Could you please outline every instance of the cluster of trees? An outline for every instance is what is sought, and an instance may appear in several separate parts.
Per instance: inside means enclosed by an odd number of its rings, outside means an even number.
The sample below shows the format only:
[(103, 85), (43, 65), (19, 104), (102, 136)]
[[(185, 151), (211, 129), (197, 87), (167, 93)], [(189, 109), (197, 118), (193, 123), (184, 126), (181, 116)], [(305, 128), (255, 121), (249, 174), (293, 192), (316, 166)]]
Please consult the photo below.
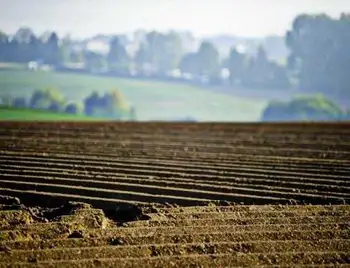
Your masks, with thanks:
[(343, 110), (337, 105), (333, 102), (321, 95), (311, 97), (302, 97), (296, 98), (288, 102), (271, 102), (265, 110), (262, 116), (261, 120), (264, 121), (313, 121), (313, 120), (318, 121), (323, 120), (327, 121), (331, 121), (350, 120), (350, 110)]
[(226, 62), (226, 64), (230, 72), (230, 81), (231, 85), (239, 85), (244, 87), (255, 88), (263, 88), (267, 89), (272, 88), (279, 88), (286, 89), (291, 86), (290, 81), (289, 75), (285, 66), (279, 64), (268, 59), (266, 52), (261, 46), (258, 50), (256, 57), (249, 58), (245, 54), (239, 53), (234, 47), (231, 51), (229, 57)]
[(333, 96), (337, 96), (350, 97), (350, 55), (349, 51), (350, 43), (350, 14), (341, 14), (340, 18), (336, 19), (323, 14), (319, 15), (310, 15), (304, 14), (295, 18), (291, 30), (286, 33), (286, 43), (290, 51), (290, 55), (288, 61), (288, 69), (299, 81), (299, 86), (302, 91), (317, 91), (325, 93), (331, 92)]
[(123, 95), (117, 90), (111, 90), (111, 91), (101, 96), (96, 92), (94, 92), (84, 100), (84, 113), (89, 116), (93, 116), (102, 118), (119, 119), (126, 119), (136, 120), (136, 112), (134, 107), (130, 107), (127, 103)]
[(203, 41), (196, 52), (185, 52), (180, 36), (176, 32), (162, 33), (153, 31), (146, 34), (134, 55), (130, 54), (117, 36), (110, 40), (108, 53), (104, 54), (85, 49), (81, 51), (72, 49), (74, 41), (67, 38), (59, 39), (55, 32), (38, 37), (28, 28), (20, 28), (13, 37), (0, 32), (0, 61), (17, 62), (26, 63), (30, 61), (39, 60), (46, 64), (57, 66), (64, 66), (68, 63), (82, 63), (87, 71), (109, 72), (121, 75), (129, 75), (133, 72), (141, 76), (166, 76), (174, 70), (178, 70), (192, 79), (203, 80), (204, 77), (208, 83), (217, 84), (222, 82), (221, 71), (225, 68), (231, 72), (231, 85), (240, 85), (250, 87), (285, 87), (289, 85), (286, 71), (284, 67), (270, 61), (267, 56), (265, 50), (261, 47), (256, 57), (250, 57), (240, 53), (234, 48), (227, 59), (221, 59), (217, 49), (211, 42)]
[(82, 103), (70, 102), (57, 90), (53, 88), (48, 88), (46, 89), (38, 89), (33, 92), (29, 99), (22, 97), (16, 97), (12, 98), (8, 96), (2, 96), (1, 101), (2, 106), (8, 106), (18, 108), (27, 108), (39, 110), (45, 110), (53, 112), (59, 112), (80, 115), (84, 114), (84, 115), (107, 119), (126, 120), (137, 120), (135, 108), (128, 105), (123, 95), (116, 89), (110, 91), (101, 96), (97, 92), (93, 92), (84, 99)]
[[(320, 92), (338, 100), (350, 100), (350, 55), (349, 51), (350, 43), (350, 14), (341, 14), (340, 18), (336, 19), (323, 14), (319, 15), (312, 15), (302, 14), (295, 18), (291, 30), (286, 33), (286, 43), (290, 51), (287, 66), (289, 74), (298, 81), (298, 85), (301, 92)], [(280, 102), (271, 102), (262, 115), (262, 121), (288, 121), (311, 120), (350, 120), (350, 110), (341, 109), (338, 105), (322, 96), (315, 97), (298, 98), (286, 103)]]
[(201, 43), (197, 51), (191, 52), (185, 50), (179, 34), (173, 31), (166, 33), (162, 33), (154, 31), (146, 33), (139, 43), (135, 53), (130, 53), (121, 38), (117, 36), (110, 38), (109, 51), (104, 54), (85, 49), (79, 51), (72, 49), (74, 41), (67, 38), (59, 39), (55, 32), (38, 37), (29, 28), (21, 28), (13, 37), (0, 32), (0, 61), (19, 62), (41, 59), (45, 64), (62, 65), (66, 63), (82, 63), (87, 71), (100, 70), (117, 74), (127, 74), (136, 73), (140, 75), (164, 76), (177, 69), (183, 74), (190, 75), (191, 79), (204, 79), (208, 82), (214, 84), (223, 83), (222, 72), (225, 68), (229, 71), (228, 83), (233, 86), (238, 86), (250, 88), (287, 88), (291, 86), (291, 81), (295, 81), (302, 91), (332, 92), (332, 94), (340, 96), (350, 96), (349, 86), (350, 82), (350, 54), (348, 50), (350, 46), (350, 14), (343, 14), (338, 18), (333, 18), (323, 14), (317, 15), (308, 15), (304, 14), (296, 17), (293, 22), (291, 29), (286, 33), (285, 42), (290, 51), (286, 66), (269, 60), (264, 48), (260, 47), (255, 56), (249, 56), (233, 46), (228, 57), (222, 59), (217, 49), (212, 43), (205, 41)]
[(0, 31), (0, 61), (11, 62), (23, 63), (36, 60), (41, 60), (47, 64), (54, 65), (59, 64), (61, 60), (60, 53), (61, 50), (60, 45), (60, 41), (56, 33), (46, 34), (38, 38), (30, 29), (26, 28), (20, 28), (15, 35), (11, 37)]

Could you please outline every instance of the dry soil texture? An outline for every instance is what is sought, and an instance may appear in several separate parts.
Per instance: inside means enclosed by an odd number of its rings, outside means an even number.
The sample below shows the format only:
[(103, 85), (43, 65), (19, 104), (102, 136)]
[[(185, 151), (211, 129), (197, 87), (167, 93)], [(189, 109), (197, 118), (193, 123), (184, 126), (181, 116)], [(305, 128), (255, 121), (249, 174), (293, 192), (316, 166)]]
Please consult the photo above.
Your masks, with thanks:
[[(253, 266), (290, 267), (350, 267), (350, 124), (248, 124), (122, 123), (0, 123), (0, 195), (17, 197), (21, 200), (0, 198), (0, 267), (214, 267)], [(69, 201), (77, 201), (86, 203), (66, 203)]]
[(350, 191), (350, 124), (218, 124), (130, 123), (0, 123), (0, 194), (20, 197), (26, 203), (34, 201), (34, 205), (51, 206), (64, 200), (70, 200), (87, 202), (101, 208), (112, 207), (117, 203), (175, 203), (181, 205), (199, 205), (218, 200), (248, 204), (285, 204), (291, 202), (318, 204), (340, 204), (349, 203)]

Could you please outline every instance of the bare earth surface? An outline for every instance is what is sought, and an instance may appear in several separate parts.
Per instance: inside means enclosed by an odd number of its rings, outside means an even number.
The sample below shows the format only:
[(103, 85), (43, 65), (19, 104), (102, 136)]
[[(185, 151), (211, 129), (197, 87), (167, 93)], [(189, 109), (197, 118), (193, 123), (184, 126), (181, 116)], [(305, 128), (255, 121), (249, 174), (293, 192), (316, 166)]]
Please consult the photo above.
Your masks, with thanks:
[(0, 130), (0, 267), (231, 267), (235, 266), (312, 267), (350, 267), (350, 124), (253, 124), (117, 123), (27, 123), (1, 122)]

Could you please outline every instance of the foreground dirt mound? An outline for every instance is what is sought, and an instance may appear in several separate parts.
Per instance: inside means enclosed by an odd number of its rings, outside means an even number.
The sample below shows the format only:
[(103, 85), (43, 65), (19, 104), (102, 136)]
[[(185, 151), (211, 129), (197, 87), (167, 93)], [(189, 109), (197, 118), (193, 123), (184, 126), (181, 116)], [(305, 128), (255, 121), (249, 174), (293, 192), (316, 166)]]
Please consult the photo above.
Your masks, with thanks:
[(246, 124), (116, 123), (12, 123), (0, 123), (0, 194), (19, 197), (27, 203), (45, 206), (60, 206), (63, 202), (71, 200), (89, 203), (100, 208), (113, 208), (121, 203), (127, 204), (170, 203), (186, 206), (201, 205), (216, 201), (225, 201), (248, 204), (287, 204), (291, 202), (303, 204), (350, 204), (350, 124)]
[(295, 205), (285, 206), (232, 206), (172, 207), (135, 207), (124, 210), (123, 214), (138, 213), (142, 218), (129, 221), (108, 218), (102, 210), (92, 208), (89, 204), (69, 203), (58, 208), (29, 208), (22, 205), (16, 208), (10, 205), (3, 205), (0, 214), (0, 267), (155, 267), (209, 267), (285, 265), (313, 265), (318, 266), (350, 263), (350, 207), (346, 205), (330, 206), (299, 206)]

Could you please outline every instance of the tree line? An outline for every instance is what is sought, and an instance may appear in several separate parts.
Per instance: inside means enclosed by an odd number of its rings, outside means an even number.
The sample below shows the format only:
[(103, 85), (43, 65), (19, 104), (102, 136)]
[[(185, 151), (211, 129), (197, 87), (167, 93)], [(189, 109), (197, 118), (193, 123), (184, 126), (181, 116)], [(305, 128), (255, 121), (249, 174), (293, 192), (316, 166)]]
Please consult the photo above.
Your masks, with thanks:
[(0, 102), (2, 107), (9, 107), (25, 109), (32, 109), (52, 112), (57, 113), (65, 113), (75, 115), (82, 115), (99, 118), (115, 120), (137, 120), (135, 107), (129, 105), (121, 92), (116, 89), (113, 89), (101, 95), (96, 91), (94, 91), (80, 102), (74, 102), (69, 100), (61, 94), (60, 90), (53, 88), (46, 88), (42, 89), (35, 89), (29, 98), (21, 97), (23, 96), (12, 97), (4, 95), (0, 96)]
[(255, 88), (279, 88), (284, 89), (297, 84), (302, 91), (313, 91), (330, 92), (339, 95), (349, 94), (350, 77), (348, 73), (350, 66), (350, 54), (347, 50), (350, 46), (350, 14), (343, 14), (338, 18), (333, 18), (324, 14), (314, 15), (301, 14), (294, 19), (291, 29), (286, 32), (285, 39), (286, 44), (290, 51), (290, 55), (287, 60), (287, 64), (283, 65), (270, 60), (264, 48), (260, 47), (255, 56), (249, 56), (233, 46), (227, 58), (222, 59), (216, 47), (209, 42), (203, 41), (197, 51), (191, 52), (185, 51), (179, 35), (175, 32), (162, 33), (154, 31), (146, 33), (145, 37), (134, 54), (130, 55), (118, 36), (111, 39), (108, 53), (104, 54), (86, 50), (79, 51), (71, 49), (71, 40), (64, 38), (60, 38), (53, 32), (44, 36), (37, 36), (28, 28), (20, 28), (13, 38), (5, 33), (0, 33), (0, 61), (17, 62), (26, 62), (39, 59), (45, 63), (57, 66), (63, 66), (67, 63), (82, 63), (87, 70), (102, 70), (118, 75), (127, 75), (133, 72), (142, 75), (164, 76), (176, 69), (180, 70), (182, 74), (197, 79), (203, 79), (212, 84), (223, 84), (223, 68), (229, 72), (227, 81), (231, 86)]

